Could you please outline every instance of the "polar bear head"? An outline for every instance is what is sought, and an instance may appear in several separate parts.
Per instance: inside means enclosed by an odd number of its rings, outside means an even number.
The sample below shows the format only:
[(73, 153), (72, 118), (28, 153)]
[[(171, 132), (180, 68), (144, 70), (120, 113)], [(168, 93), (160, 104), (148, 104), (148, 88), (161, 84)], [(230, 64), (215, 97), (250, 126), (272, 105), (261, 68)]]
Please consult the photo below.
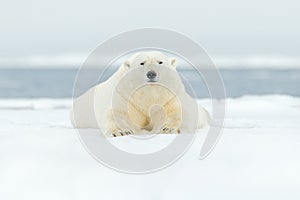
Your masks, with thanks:
[(158, 81), (161, 74), (160, 72), (164, 69), (172, 70), (174, 71), (177, 65), (177, 61), (176, 58), (170, 58), (160, 52), (154, 52), (140, 52), (133, 55), (121, 65), (128, 71), (129, 70), (133, 70), (139, 68), (139, 69), (143, 69), (144, 75), (146, 79), (147, 82), (156, 82)]

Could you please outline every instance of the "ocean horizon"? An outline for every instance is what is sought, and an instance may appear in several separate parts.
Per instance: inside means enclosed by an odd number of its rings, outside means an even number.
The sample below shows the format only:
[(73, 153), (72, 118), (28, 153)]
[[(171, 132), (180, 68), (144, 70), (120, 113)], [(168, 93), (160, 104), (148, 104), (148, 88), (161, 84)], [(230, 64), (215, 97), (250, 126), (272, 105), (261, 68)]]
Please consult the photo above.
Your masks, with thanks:
[[(29, 69), (21, 68), (2, 68), (0, 71), (0, 98), (71, 98), (73, 95), (73, 88), (78, 70), (73, 68), (46, 68), (48, 69), (36, 68)], [(300, 69), (264, 69), (220, 69), (219, 71), (224, 83), (225, 91), (227, 97), (239, 97), (247, 95), (267, 95), (278, 94), (299, 97), (300, 95)], [(200, 74), (194, 70), (188, 69), (178, 69), (179, 74), (190, 84), (197, 98), (209, 98), (210, 96), (204, 81)], [(105, 71), (100, 82), (105, 80), (113, 74), (116, 68), (112, 68)], [(89, 70), (88, 72), (91, 76), (95, 75), (96, 70)], [(88, 83), (92, 86), (93, 86), (93, 83)]]

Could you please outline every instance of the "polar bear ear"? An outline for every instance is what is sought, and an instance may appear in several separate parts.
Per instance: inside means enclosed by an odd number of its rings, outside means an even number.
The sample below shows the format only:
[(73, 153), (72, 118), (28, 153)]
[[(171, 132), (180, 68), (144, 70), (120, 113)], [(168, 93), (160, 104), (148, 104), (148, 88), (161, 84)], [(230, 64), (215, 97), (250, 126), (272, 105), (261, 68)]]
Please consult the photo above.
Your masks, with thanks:
[(123, 65), (126, 69), (130, 68), (130, 62), (129, 61), (125, 61), (123, 64)]
[(170, 58), (170, 62), (173, 67), (176, 68), (177, 67), (177, 63), (178, 63), (176, 58)]

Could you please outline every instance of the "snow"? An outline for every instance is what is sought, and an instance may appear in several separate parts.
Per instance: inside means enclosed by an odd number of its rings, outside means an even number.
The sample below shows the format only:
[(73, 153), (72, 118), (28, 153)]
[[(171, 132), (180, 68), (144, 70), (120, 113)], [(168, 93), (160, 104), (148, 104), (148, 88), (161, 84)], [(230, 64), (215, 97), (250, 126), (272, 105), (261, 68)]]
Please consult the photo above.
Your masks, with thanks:
[[(104, 166), (91, 157), (81, 144), (79, 137), (69, 122), (69, 110), (72, 100), (68, 99), (0, 99), (0, 199), (6, 200), (23, 199), (70, 199), (74, 200), (85, 199), (207, 199), (300, 199), (300, 98), (285, 96), (273, 95), (271, 96), (247, 96), (235, 99), (227, 99), (226, 118), (222, 137), (211, 154), (205, 160), (198, 160), (200, 149), (205, 137), (205, 130), (198, 133), (194, 142), (184, 156), (171, 166), (155, 173), (139, 175), (126, 174), (114, 171)], [(110, 138), (113, 143), (125, 148), (127, 144), (136, 145), (140, 148), (144, 146), (132, 142), (130, 137)], [(167, 144), (174, 135), (159, 135), (154, 138), (163, 144)], [(210, 110), (210, 100), (204, 99), (198, 102)], [(148, 140), (138, 140), (144, 143)]]

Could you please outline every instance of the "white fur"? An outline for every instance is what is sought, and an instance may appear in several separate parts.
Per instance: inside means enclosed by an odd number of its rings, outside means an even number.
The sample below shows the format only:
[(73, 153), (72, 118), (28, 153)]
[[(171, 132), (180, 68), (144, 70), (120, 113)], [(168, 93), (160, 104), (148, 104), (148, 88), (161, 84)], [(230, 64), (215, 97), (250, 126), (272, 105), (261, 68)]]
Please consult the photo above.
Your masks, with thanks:
[[(74, 101), (71, 113), (71, 121), (74, 127), (81, 128), (101, 128), (105, 134), (116, 136), (134, 133), (138, 134), (146, 132), (178, 133), (182, 130), (192, 131), (197, 128), (201, 128), (209, 124), (210, 119), (206, 110), (198, 105), (196, 101), (187, 94), (180, 78), (176, 70), (177, 62), (176, 58), (170, 58), (159, 52), (142, 52), (135, 54), (122, 64), (118, 70), (106, 81), (92, 88)], [(146, 73), (151, 70), (157, 72), (158, 75), (157, 82), (152, 83), (147, 82)]]

